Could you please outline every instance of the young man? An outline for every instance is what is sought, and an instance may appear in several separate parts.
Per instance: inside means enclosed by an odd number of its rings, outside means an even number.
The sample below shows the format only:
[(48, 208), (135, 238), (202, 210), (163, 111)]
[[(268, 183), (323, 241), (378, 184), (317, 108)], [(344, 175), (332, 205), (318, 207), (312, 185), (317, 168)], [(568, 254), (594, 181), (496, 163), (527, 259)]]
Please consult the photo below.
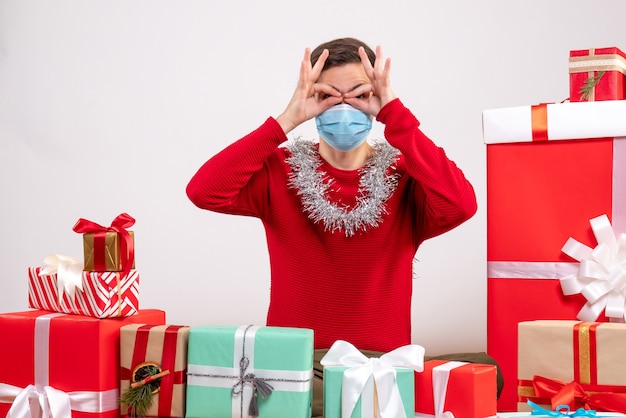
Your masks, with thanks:
[[(474, 215), (477, 205), (474, 190), (461, 171), (419, 128), (419, 122), (394, 94), (390, 82), (391, 60), (383, 58), (380, 46), (374, 52), (360, 40), (343, 38), (321, 44), (312, 52), (306, 48), (297, 86), (284, 112), (275, 118), (270, 117), (257, 129), (229, 146), (206, 162), (189, 182), (187, 193), (192, 202), (201, 208), (224, 213), (259, 217), (265, 228), (271, 268), (271, 289), (267, 325), (310, 328), (314, 330), (316, 349), (326, 350), (338, 339), (347, 340), (362, 350), (385, 352), (411, 343), (411, 304), (413, 259), (420, 244), (457, 226)], [(284, 147), (279, 147), (295, 127), (314, 117), (320, 137), (318, 142), (296, 140)], [(371, 144), (366, 141), (373, 118), (385, 125), (384, 140)]]

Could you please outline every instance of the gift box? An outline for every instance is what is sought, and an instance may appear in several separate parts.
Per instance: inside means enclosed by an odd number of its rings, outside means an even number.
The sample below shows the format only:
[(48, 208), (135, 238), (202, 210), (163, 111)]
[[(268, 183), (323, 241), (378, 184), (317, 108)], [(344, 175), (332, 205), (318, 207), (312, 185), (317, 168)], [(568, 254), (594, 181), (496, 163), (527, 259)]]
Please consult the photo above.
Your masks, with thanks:
[[(562, 251), (569, 238), (574, 237), (586, 245), (593, 246), (597, 242), (589, 221), (605, 213), (609, 217), (616, 231), (626, 231), (626, 162), (626, 118), (626, 100), (553, 104), (487, 110), (483, 112), (484, 139), (487, 145), (487, 351), (500, 365), (505, 382), (515, 382), (517, 377), (517, 324), (522, 321), (541, 319), (575, 319), (587, 300), (582, 294), (564, 295), (560, 280), (578, 273), (581, 264)], [(498, 410), (504, 412), (517, 410), (516, 385), (505, 384), (498, 405)], [(598, 322), (607, 320), (600, 315)]]
[(572, 411), (579, 408), (611, 412), (626, 413), (626, 364), (623, 360), (626, 356), (626, 324), (605, 322), (587, 322), (572, 320), (534, 320), (519, 323), (518, 354), (518, 410), (523, 411), (531, 410), (528, 400), (546, 409), (555, 410), (561, 405), (567, 405)]
[(134, 232), (126, 229), (134, 224), (136, 220), (124, 213), (119, 215), (114, 219), (109, 227), (105, 227), (94, 222), (81, 218), (77, 222), (72, 229), (76, 232), (82, 233), (83, 237), (84, 263), (84, 269), (88, 271), (122, 271), (126, 273), (131, 269), (135, 268), (134, 245)]
[[(149, 385), (150, 391), (151, 406), (145, 411), (144, 416), (174, 417), (185, 417), (185, 396), (187, 365), (187, 353), (190, 326), (166, 325), (130, 324), (121, 327), (120, 346), (120, 375), (121, 381), (120, 388), (123, 400), (125, 395), (131, 390), (141, 390), (138, 385)], [(121, 415), (129, 414), (129, 405), (121, 401)], [(159, 378), (153, 377), (163, 375)]]
[(28, 304), (31, 308), (103, 318), (122, 317), (134, 315), (139, 311), (139, 273), (135, 270), (131, 270), (125, 277), (119, 272), (92, 272), (82, 271), (78, 273), (78, 283), (63, 279), (63, 273), (43, 274), (44, 267), (28, 267), (29, 288)]
[(190, 330), (188, 348), (188, 374), (186, 404), (186, 418), (246, 417), (257, 412), (259, 417), (272, 418), (307, 418), (311, 416), (313, 361), (313, 331), (308, 329), (256, 326), (196, 326)]
[(136, 315), (123, 318), (101, 319), (85, 316), (57, 313), (41, 310), (0, 314), (0, 330), (4, 343), (0, 345), (0, 416), (5, 416), (11, 410), (11, 416), (23, 416), (42, 417), (41, 405), (50, 410), (53, 417), (94, 418), (119, 418), (119, 360), (120, 328), (127, 324), (137, 322), (153, 324), (165, 324), (165, 311), (151, 309), (139, 311)]
[(424, 348), (417, 345), (408, 345), (384, 354), (378, 358), (368, 358), (347, 341), (337, 340), (321, 360), (324, 370), (323, 386), (324, 396), (324, 418), (339, 418), (384, 417), (405, 418), (414, 416), (414, 372), (423, 370)]
[(484, 110), (482, 115), (483, 139), (486, 144), (524, 143), (566, 140), (611, 138), (616, 137), (626, 136), (626, 121), (623, 116), (626, 112), (626, 101), (614, 101), (565, 103), (549, 103), (527, 106), (519, 106)]
[(619, 100), (626, 98), (626, 54), (616, 47), (594, 48), (582, 50), (570, 50), (569, 61), (570, 101), (575, 102), (586, 101)]
[(495, 365), (479, 364), (455, 361), (435, 360), (424, 361), (424, 371), (420, 373), (415, 373), (415, 417), (442, 417), (446, 413), (451, 413), (456, 418), (476, 418), (495, 417), (497, 409), (497, 370)]

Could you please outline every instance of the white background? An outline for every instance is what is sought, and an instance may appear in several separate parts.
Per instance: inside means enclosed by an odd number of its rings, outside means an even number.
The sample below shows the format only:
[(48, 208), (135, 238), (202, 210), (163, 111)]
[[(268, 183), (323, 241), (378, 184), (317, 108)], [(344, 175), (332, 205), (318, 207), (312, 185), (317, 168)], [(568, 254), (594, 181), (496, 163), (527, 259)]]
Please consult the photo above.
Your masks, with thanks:
[[(269, 269), (262, 224), (256, 219), (216, 214), (195, 208), (185, 197), (186, 182), (207, 158), (284, 109), (296, 84), (303, 49), (337, 37), (356, 36), (392, 58), (392, 81), (395, 92), (422, 122), (422, 128), (463, 170), (477, 191), (479, 210), (476, 216), (454, 231), (425, 243), (418, 252), (413, 300), (413, 341), (426, 347), (427, 354), (486, 350), (486, 149), (482, 139), (481, 113), (484, 109), (560, 101), (569, 97), (568, 54), (573, 49), (613, 46), (626, 48), (626, 4), (623, 0), (425, 1), (320, 0), (312, 2), (269, 0), (260, 1), (70, 0), (0, 0), (0, 312), (27, 310), (27, 266), (41, 265), (46, 254), (55, 253), (82, 257), (82, 238), (71, 229), (81, 216), (106, 226), (122, 211), (135, 217), (136, 264), (141, 276), (141, 307), (165, 309), (170, 324), (263, 324), (268, 303)], [(317, 137), (312, 123), (306, 123), (289, 136)], [(371, 137), (381, 136), (382, 127), (377, 124)]]

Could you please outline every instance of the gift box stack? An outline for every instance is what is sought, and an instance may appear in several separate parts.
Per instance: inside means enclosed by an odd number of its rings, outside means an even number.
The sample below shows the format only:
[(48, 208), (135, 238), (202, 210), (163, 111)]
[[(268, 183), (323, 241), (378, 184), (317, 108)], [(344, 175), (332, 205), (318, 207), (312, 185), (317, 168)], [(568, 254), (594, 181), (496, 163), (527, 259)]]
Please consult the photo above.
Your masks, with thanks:
[[(606, 357), (605, 350), (592, 352), (579, 349), (571, 321), (590, 323), (624, 320), (624, 302), (622, 266), (626, 227), (626, 105), (624, 88), (626, 69), (624, 55), (617, 47), (570, 51), (570, 102), (564, 102), (485, 110), (483, 114), (483, 132), (487, 150), (487, 246), (488, 296), (487, 351), (500, 364), (506, 384), (498, 404), (498, 411), (514, 411), (528, 400), (540, 400), (542, 405), (553, 405), (528, 393), (534, 376), (600, 386), (585, 388), (618, 393), (626, 384), (626, 380), (605, 379), (598, 364), (616, 357)], [(551, 339), (549, 343), (528, 336), (521, 324), (518, 338), (518, 324), (536, 320), (558, 320), (569, 330), (569, 339)], [(529, 365), (527, 359), (545, 356), (542, 364), (557, 363), (545, 359), (561, 357), (562, 350), (568, 351), (569, 364), (555, 374)], [(586, 380), (572, 373), (585, 358), (594, 360), (593, 370), (598, 370), (595, 378)]]
[(29, 292), (28, 305), (31, 310), (0, 314), (0, 334), (5, 338), (0, 346), (0, 415), (15, 417), (118, 417), (120, 413), (119, 397), (120, 329), (126, 325), (136, 323), (161, 325), (165, 323), (165, 312), (157, 309), (138, 309), (138, 273), (133, 269), (134, 255), (132, 235), (125, 229), (135, 222), (129, 215), (121, 214), (109, 228), (80, 219), (74, 230), (84, 234), (85, 264), (76, 258), (56, 255), (46, 257), (46, 267), (28, 267)]
[[(312, 414), (313, 362), (313, 331), (309, 329), (260, 326), (188, 326), (167, 324), (164, 310), (139, 308), (139, 274), (135, 268), (134, 233), (127, 230), (136, 220), (123, 212), (107, 228), (81, 217), (74, 227), (74, 232), (82, 234), (84, 259), (54, 254), (45, 258), (45, 266), (28, 267), (28, 311), (0, 314), (0, 335), (9, 336), (10, 341), (0, 345), (0, 416), (42, 418), (100, 418), (133, 417), (220, 418), (225, 417), (310, 418)], [(496, 416), (496, 366), (453, 361), (424, 361), (424, 349), (417, 345), (404, 346), (376, 358), (367, 358), (348, 342), (339, 340), (322, 360), (324, 367), (324, 415), (328, 418), (390, 417), (397, 418), (454, 416), (458, 418), (483, 418)]]

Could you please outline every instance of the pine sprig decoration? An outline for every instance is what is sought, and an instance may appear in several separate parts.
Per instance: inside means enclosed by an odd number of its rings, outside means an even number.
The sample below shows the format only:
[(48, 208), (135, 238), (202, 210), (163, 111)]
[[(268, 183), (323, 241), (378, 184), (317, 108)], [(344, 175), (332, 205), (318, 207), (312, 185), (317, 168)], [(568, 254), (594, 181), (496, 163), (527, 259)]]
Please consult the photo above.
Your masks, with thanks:
[(580, 97), (582, 101), (589, 100), (593, 93), (594, 88), (599, 82), (602, 77), (605, 73), (605, 71), (600, 71), (597, 75), (588, 78), (580, 89), (579, 91)]
[(162, 371), (155, 363), (144, 363), (137, 366), (133, 375), (133, 382), (130, 386), (130, 389), (121, 395), (119, 401), (122, 404), (128, 405), (129, 413), (130, 417), (144, 418), (153, 403), (153, 396), (160, 388), (160, 378), (169, 374), (169, 370)]
[(152, 389), (149, 385), (142, 385), (131, 389), (121, 395), (120, 402), (128, 405), (129, 411), (129, 415), (132, 417), (136, 417), (141, 418), (145, 417), (147, 412), (152, 405), (153, 402)]

